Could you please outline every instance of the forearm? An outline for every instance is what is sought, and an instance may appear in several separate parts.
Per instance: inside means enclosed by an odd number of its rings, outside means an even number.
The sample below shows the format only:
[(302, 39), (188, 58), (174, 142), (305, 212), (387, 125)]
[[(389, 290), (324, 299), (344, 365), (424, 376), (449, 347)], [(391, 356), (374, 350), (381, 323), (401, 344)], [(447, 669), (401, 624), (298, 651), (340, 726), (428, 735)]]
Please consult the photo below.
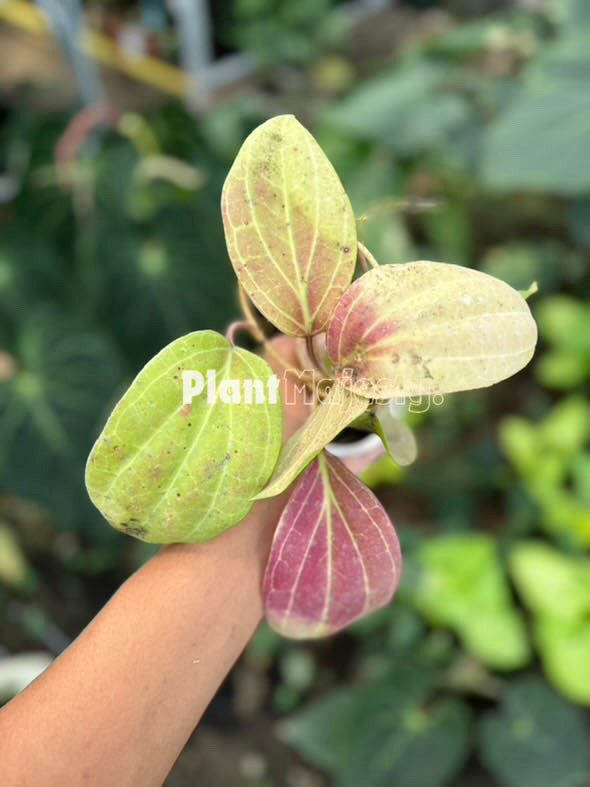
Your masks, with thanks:
[(213, 541), (198, 546), (182, 545), (166, 547), (129, 579), (78, 638), (35, 683), (0, 711), (0, 783), (4, 785), (130, 785), (160, 785), (220, 684), (253, 633), (262, 616), (260, 588), (273, 530), (285, 500), (276, 499), (257, 505), (243, 522)]
[[(129, 787), (161, 785), (199, 719), (262, 617), (261, 584), (274, 530), (288, 494), (258, 503), (243, 521), (214, 540), (200, 545), (177, 545), (164, 548), (125, 583), (93, 621), (45, 673), (0, 711), (0, 786), (5, 787), (75, 787), (84, 783), (99, 787)], [(284, 405), (284, 439), (288, 438), (303, 422), (307, 412), (301, 392), (292, 392), (295, 403)], [(273, 341), (274, 353), (268, 360), (277, 372), (296, 362), (294, 345), (286, 338)], [(277, 354), (284, 358), (283, 365), (275, 366)]]

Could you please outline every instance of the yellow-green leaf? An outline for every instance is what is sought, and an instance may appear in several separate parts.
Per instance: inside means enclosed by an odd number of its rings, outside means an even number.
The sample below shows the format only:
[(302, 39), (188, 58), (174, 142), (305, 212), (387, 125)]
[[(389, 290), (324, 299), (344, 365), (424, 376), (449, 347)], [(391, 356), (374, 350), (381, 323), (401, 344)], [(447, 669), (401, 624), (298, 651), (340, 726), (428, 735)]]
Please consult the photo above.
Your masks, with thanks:
[[(112, 526), (149, 543), (198, 542), (208, 540), (242, 519), (252, 507), (252, 497), (264, 487), (276, 463), (282, 438), (282, 412), (278, 390), (275, 402), (269, 381), (278, 383), (265, 361), (254, 354), (232, 346), (223, 336), (211, 331), (190, 333), (168, 345), (144, 367), (114, 410), (90, 454), (86, 470), (86, 483), (91, 499)], [(191, 372), (201, 373), (205, 381), (204, 390), (184, 391)], [(248, 395), (247, 380), (260, 382)], [(185, 392), (190, 394), (191, 402), (183, 402)]]
[(318, 333), (324, 330), (337, 300), (351, 282), (357, 255), (356, 225), (350, 202), (334, 169), (312, 135), (290, 114), (271, 119), (260, 126), (246, 139), (225, 181), (222, 196), (222, 211), (228, 252), (239, 281), (260, 312), (285, 334), (299, 336)]
[(257, 499), (273, 497), (284, 491), (312, 460), (347, 426), (365, 411), (369, 404), (368, 400), (352, 393), (335, 383), (331, 390), (318, 407), (312, 412), (303, 425), (283, 446), (274, 472), (267, 486), (257, 495)]
[(337, 379), (351, 390), (361, 395), (378, 398), (444, 393), (489, 386), (517, 372), (531, 360), (537, 338), (537, 328), (525, 299), (506, 283), (484, 273), (455, 265), (424, 261), (398, 265), (388, 265), (373, 269), (356, 281), (341, 298), (336, 306), (327, 331), (327, 349)]

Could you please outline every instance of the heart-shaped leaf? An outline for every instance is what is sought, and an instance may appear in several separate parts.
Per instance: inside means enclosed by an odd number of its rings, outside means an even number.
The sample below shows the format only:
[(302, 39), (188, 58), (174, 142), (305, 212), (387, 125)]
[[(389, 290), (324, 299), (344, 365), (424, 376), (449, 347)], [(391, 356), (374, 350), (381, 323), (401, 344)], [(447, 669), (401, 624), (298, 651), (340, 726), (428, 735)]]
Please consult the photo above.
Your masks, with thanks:
[(518, 292), (502, 281), (481, 272), (454, 265), (423, 261), (398, 265), (390, 265), (372, 269), (351, 285), (336, 305), (327, 333), (327, 349), (337, 380), (360, 395), (377, 398), (399, 396), (426, 395), (485, 387), (512, 375), (528, 363), (533, 353), (537, 337), (536, 325), (526, 302)]
[(282, 515), (274, 537), (264, 581), (263, 591), (266, 618), (271, 626), (283, 635), (295, 638), (313, 638), (325, 636), (340, 630), (355, 620), (381, 607), (390, 601), (399, 582), (401, 571), (401, 552), (395, 531), (384, 509), (373, 493), (336, 458), (324, 452), (310, 466), (298, 482)]
[[(277, 389), (268, 382), (274, 375), (264, 359), (242, 349), (233, 347), (223, 336), (211, 331), (200, 331), (180, 338), (168, 345), (143, 368), (114, 410), (90, 454), (86, 470), (86, 484), (92, 501), (113, 527), (150, 543), (198, 542), (208, 540), (242, 519), (252, 507), (252, 498), (266, 483), (277, 461), (282, 435), (281, 404)], [(197, 372), (203, 376), (204, 389), (199, 393)], [(188, 392), (193, 401), (183, 403)]]
[(319, 333), (325, 328), (335, 304), (352, 279), (357, 255), (356, 225), (350, 202), (334, 169), (312, 136), (291, 114), (273, 118), (260, 126), (246, 139), (225, 181), (222, 196), (222, 211), (228, 252), (239, 281), (260, 312), (285, 334), (299, 336)]
[(323, 400), (310, 415), (305, 422), (283, 446), (274, 472), (267, 486), (258, 494), (256, 499), (273, 497), (283, 492), (302, 471), (337, 435), (366, 410), (369, 404), (368, 400), (350, 392), (338, 384), (334, 384)]

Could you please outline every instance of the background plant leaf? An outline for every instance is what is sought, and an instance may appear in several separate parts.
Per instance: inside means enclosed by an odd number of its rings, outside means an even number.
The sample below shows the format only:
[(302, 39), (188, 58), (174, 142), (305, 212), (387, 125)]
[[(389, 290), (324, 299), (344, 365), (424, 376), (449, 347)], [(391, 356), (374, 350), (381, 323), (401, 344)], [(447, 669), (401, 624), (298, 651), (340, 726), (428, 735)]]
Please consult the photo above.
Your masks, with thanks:
[(525, 629), (521, 618), (511, 601), (509, 588), (492, 538), (484, 534), (467, 533), (443, 535), (429, 539), (420, 545), (414, 554), (416, 573), (408, 590), (411, 603), (435, 624), (450, 626), (458, 633), (466, 648), (488, 665), (500, 669), (510, 670), (523, 666), (529, 659), (529, 648)]
[[(482, 170), (482, 179), (486, 185), (499, 189), (541, 190), (566, 195), (585, 194), (590, 188), (590, 161), (586, 153), (588, 136), (590, 132), (590, 111), (584, 90), (572, 79), (566, 83), (560, 81), (540, 95), (521, 93), (510, 111), (501, 116), (488, 132), (485, 143)], [(569, 122), (562, 122), (565, 116)]]
[(280, 725), (279, 735), (305, 758), (334, 775), (337, 787), (356, 787), (360, 784), (370, 787), (442, 787), (449, 784), (465, 760), (469, 749), (471, 715), (467, 706), (459, 700), (446, 698), (430, 700), (431, 688), (427, 672), (410, 667), (398, 667), (388, 678), (369, 686), (342, 690), (316, 702)]
[(579, 703), (590, 704), (590, 674), (588, 670), (588, 660), (590, 652), (590, 561), (584, 558), (569, 557), (541, 541), (523, 541), (516, 544), (511, 550), (510, 563), (511, 572), (519, 592), (528, 607), (535, 615), (534, 634), (547, 676), (561, 693)]
[(519, 679), (509, 686), (499, 710), (489, 712), (481, 721), (479, 749), (481, 757), (486, 765), (506, 787), (582, 787), (588, 783), (590, 761), (588, 757), (587, 732), (582, 713), (559, 697), (541, 679), (534, 677), (525, 677)]

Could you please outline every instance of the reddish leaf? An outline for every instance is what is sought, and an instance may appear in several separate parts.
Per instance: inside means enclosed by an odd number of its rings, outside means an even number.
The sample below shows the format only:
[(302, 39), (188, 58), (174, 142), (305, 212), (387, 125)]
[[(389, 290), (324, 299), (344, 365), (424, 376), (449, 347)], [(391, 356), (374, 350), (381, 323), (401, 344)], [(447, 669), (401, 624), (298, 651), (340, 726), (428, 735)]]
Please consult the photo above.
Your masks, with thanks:
[(270, 625), (281, 634), (294, 638), (316, 638), (334, 633), (362, 616), (383, 606), (390, 601), (397, 587), (401, 572), (401, 553), (395, 530), (383, 507), (373, 493), (336, 458), (323, 452), (307, 469), (297, 483), (284, 511), (274, 537), (263, 589), (266, 617)]

